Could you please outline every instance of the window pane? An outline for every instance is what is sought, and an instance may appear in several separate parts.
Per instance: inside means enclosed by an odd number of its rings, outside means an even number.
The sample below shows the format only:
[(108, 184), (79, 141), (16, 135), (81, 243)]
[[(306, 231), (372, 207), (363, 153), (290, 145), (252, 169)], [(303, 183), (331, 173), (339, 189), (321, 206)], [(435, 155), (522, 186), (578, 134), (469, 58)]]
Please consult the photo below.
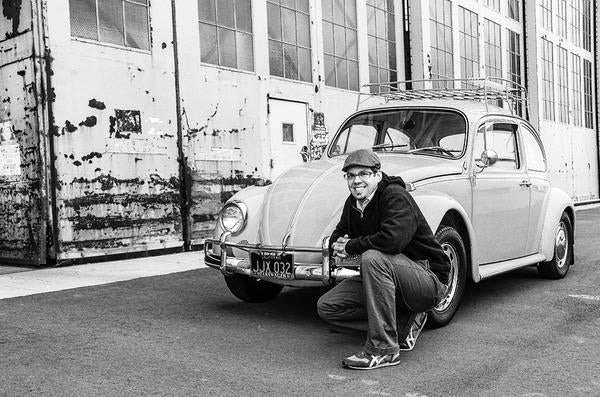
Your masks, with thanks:
[(267, 5), (268, 27), (268, 35), (270, 39), (281, 40), (282, 35), (281, 32), (281, 22), (280, 7), (269, 3)]
[(379, 10), (376, 10), (376, 24), (377, 36), (380, 37), (386, 37), (387, 27), (387, 17), (385, 12), (381, 10), (377, 9)]
[(389, 41), (388, 46), (388, 55), (389, 63), (388, 67), (391, 69), (396, 70), (396, 47), (395, 43)]
[(300, 13), (296, 13), (297, 21), (297, 33), (298, 45), (306, 47), (310, 47), (310, 25), (309, 16), (305, 14)]
[(217, 43), (217, 30), (215, 26), (208, 25), (200, 22), (200, 31), (201, 53), (201, 61), (213, 64), (218, 64)]
[(145, 50), (149, 50), (148, 21), (147, 7), (146, 6), (134, 4), (126, 2), (125, 4), (126, 32), (126, 45), (128, 46)]
[(388, 47), (387, 42), (384, 40), (380, 40), (380, 38), (377, 42), (378, 65), (380, 67), (388, 68), (388, 55), (387, 51)]
[(273, 75), (282, 77), (284, 76), (283, 71), (283, 48), (281, 43), (269, 40), (269, 58), (270, 74)]
[(376, 19), (375, 8), (373, 7), (367, 7), (367, 22), (368, 34), (371, 35), (376, 35)]
[(333, 1), (335, 0), (322, 0), (322, 15), (323, 19), (328, 21), (332, 21), (333, 15)]
[(215, 0), (198, 0), (199, 18), (202, 21), (214, 23), (216, 22), (216, 13)]
[(344, 25), (345, 20), (344, 11), (344, 0), (333, 0), (333, 22), (337, 24)]
[(124, 45), (123, 13), (123, 5), (122, 0), (104, 0), (98, 4), (100, 32), (99, 37), (100, 41), (121, 45)]
[(233, 28), (235, 27), (234, 12), (234, 4), (233, 0), (217, 0), (217, 23), (223, 26)]
[(358, 66), (358, 62), (349, 61), (348, 64), (349, 89), (357, 91), (359, 90), (359, 85)]
[(336, 25), (334, 25), (334, 35), (335, 51), (335, 55), (338, 56), (342, 56), (342, 57), (346, 55), (345, 29), (343, 27)]
[(368, 48), (369, 60), (369, 64), (373, 65), (377, 65), (377, 40), (375, 37), (369, 36), (368, 39)]
[(333, 33), (333, 24), (332, 24), (328, 22), (323, 22), (323, 38), (324, 52), (327, 54), (333, 54), (334, 52)]
[(355, 0), (345, 0), (345, 10), (346, 22), (346, 26), (352, 28), (356, 28), (357, 24), (356, 5), (356, 4)]
[(95, 0), (70, 0), (69, 4), (71, 25), (71, 35), (76, 37), (97, 40), (98, 38)]
[(250, 33), (252, 32), (252, 19), (251, 0), (236, 0), (235, 8), (236, 24), (237, 29), (243, 31)]
[(298, 62), (296, 46), (290, 45), (284, 45), (284, 77), (292, 79), (298, 79), (298, 70), (297, 66)]
[(348, 87), (348, 80), (347, 63), (346, 59), (340, 58), (336, 58), (336, 67), (335, 65), (337, 76), (337, 83), (338, 81), (337, 87), (340, 88), (347, 89)]
[(347, 56), (349, 59), (356, 60), (358, 59), (357, 32), (354, 30), (350, 29), (346, 29), (347, 51)]
[(294, 44), (296, 43), (296, 31), (295, 12), (289, 9), (285, 8), (281, 8), (282, 21), (283, 35), (283, 41), (287, 43)]
[(324, 60), (325, 83), (326, 85), (335, 87), (336, 85), (335, 64), (334, 57), (329, 55), (325, 55)]
[(294, 142), (294, 137), (293, 124), (283, 123), (282, 126), (282, 141), (285, 142)]
[(309, 12), (309, 0), (297, 0), (297, 9), (308, 14)]
[(310, 50), (299, 48), (298, 51), (298, 71), (299, 77), (298, 75), (299, 80), (303, 81), (312, 82), (311, 58), (311, 54)]
[[(371, 66), (369, 68), (369, 82), (372, 83), (378, 83), (378, 71), (377, 67)], [(378, 87), (371, 87), (371, 91), (372, 93), (376, 93), (378, 91), (377, 88)]]
[(252, 35), (240, 32), (236, 32), (237, 56), (238, 68), (245, 70), (252, 71), (254, 70), (253, 65), (253, 40)]
[(230, 67), (237, 67), (236, 54), (235, 32), (232, 30), (222, 28), (218, 28), (218, 48), (220, 65)]

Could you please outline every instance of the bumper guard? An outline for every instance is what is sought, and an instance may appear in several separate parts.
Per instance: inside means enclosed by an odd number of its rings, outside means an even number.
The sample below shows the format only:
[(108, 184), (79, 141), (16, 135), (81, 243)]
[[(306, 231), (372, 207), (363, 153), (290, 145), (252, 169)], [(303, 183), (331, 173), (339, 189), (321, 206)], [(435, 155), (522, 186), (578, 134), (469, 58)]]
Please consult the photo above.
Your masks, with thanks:
[[(271, 252), (284, 254), (307, 253), (321, 253), (321, 263), (293, 263), (293, 269), (294, 280), (307, 280), (318, 281), (327, 286), (333, 285), (338, 281), (359, 275), (359, 267), (338, 267), (329, 255), (329, 237), (324, 238), (320, 248), (311, 247), (272, 246), (257, 244), (251, 244), (244, 241), (237, 243), (228, 241), (231, 233), (223, 232), (219, 239), (206, 239), (204, 246), (205, 262), (208, 266), (220, 270), (226, 276), (237, 274), (252, 276), (251, 265), (249, 259), (236, 257), (232, 254), (234, 248), (247, 252)], [(215, 254), (213, 249), (215, 245), (220, 247), (221, 254)]]

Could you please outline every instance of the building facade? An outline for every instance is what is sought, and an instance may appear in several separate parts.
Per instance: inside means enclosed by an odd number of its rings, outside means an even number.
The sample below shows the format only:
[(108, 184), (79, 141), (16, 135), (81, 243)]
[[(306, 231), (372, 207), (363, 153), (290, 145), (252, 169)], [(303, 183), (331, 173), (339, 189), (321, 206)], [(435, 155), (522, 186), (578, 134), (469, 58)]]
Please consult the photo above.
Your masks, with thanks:
[(597, 60), (596, 56), (598, 8), (589, 0), (539, 0), (525, 3), (521, 0), (204, 0), (193, 1), (103, 0), (26, 0), (3, 3), (0, 30), (0, 76), (2, 80), (3, 128), (13, 134), (0, 171), (0, 208), (6, 220), (0, 230), (0, 257), (17, 261), (42, 263), (111, 254), (168, 248), (179, 249), (199, 244), (210, 233), (220, 206), (236, 191), (247, 186), (267, 183), (293, 164), (320, 158), (331, 133), (357, 107), (358, 93), (372, 90), (366, 84), (412, 79), (499, 77), (527, 87), (530, 100), (529, 119), (539, 128), (546, 147), (551, 178), (579, 203), (598, 201)]

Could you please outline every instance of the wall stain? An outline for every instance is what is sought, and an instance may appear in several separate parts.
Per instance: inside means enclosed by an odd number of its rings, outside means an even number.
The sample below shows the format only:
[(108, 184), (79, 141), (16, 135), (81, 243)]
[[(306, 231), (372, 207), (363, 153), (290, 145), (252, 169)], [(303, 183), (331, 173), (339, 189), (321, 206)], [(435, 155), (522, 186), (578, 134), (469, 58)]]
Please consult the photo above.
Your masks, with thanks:
[(7, 39), (13, 37), (17, 35), (20, 22), (20, 13), (22, 4), (22, 0), (2, 0), (3, 14), (7, 19), (12, 21), (12, 34), (7, 33), (6, 36)]

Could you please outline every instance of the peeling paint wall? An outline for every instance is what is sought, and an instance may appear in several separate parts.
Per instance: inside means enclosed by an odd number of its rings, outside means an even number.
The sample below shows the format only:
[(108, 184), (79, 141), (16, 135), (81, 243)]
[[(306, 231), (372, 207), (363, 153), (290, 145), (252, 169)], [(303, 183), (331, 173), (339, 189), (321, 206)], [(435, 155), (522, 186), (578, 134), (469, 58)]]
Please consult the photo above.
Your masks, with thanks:
[[(314, 81), (310, 83), (278, 78), (270, 76), (266, 16), (266, 4), (253, 1), (254, 72), (247, 72), (200, 63), (200, 42), (198, 32), (198, 2), (177, 2), (177, 22), (181, 75), (182, 116), (186, 161), (191, 177), (191, 235), (193, 243), (198, 243), (211, 234), (218, 212), (227, 199), (246, 186), (269, 183), (272, 178), (271, 160), (275, 149), (271, 147), (270, 124), (268, 109), (268, 97), (305, 103), (308, 110), (308, 139), (316, 156), (320, 154), (319, 146), (327, 139), (326, 133), (333, 134), (338, 125), (356, 106), (356, 93), (327, 87), (319, 77), (321, 65), (318, 61), (318, 48), (313, 48), (312, 59)], [(314, 129), (314, 113), (321, 113), (325, 121)], [(317, 33), (318, 24), (311, 24), (311, 37)], [(302, 158), (300, 152), (290, 165)]]
[(52, 57), (52, 79), (55, 95), (53, 106), (56, 127), (53, 133), (56, 159), (59, 259), (63, 259), (183, 246), (177, 154), (177, 132), (170, 2), (153, 2), (150, 8), (152, 43), (150, 52), (142, 51), (71, 38), (70, 25), (59, 21), (69, 21), (69, 2), (48, 2), (48, 16)]
[(34, 66), (32, 20), (32, 9), (30, 1), (8, 1), (4, 0), (1, 5), (2, 11), (0, 18), (0, 121), (1, 125), (0, 150), (0, 260), (7, 260), (32, 263), (38, 263), (45, 248), (45, 219), (43, 205), (43, 189), (45, 185), (41, 174), (39, 133), (38, 128), (38, 84)]

